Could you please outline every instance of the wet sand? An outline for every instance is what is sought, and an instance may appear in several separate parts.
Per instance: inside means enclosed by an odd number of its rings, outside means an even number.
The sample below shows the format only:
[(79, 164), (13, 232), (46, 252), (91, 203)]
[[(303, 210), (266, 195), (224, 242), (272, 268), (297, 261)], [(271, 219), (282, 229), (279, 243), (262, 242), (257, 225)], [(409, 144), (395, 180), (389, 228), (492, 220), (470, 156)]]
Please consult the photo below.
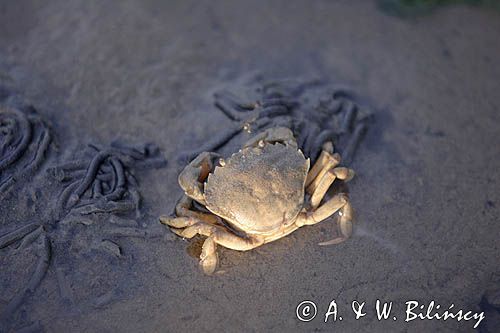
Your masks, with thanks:
[[(8, 320), (11, 330), (29, 327), (50, 332), (69, 331), (257, 331), (344, 331), (349, 332), (420, 331), (472, 332), (473, 321), (404, 320), (405, 301), (411, 300), (476, 311), (486, 290), (499, 286), (500, 146), (500, 81), (499, 44), (500, 13), (490, 9), (462, 6), (443, 7), (425, 16), (400, 18), (388, 15), (371, 2), (282, 1), (262, 2), (98, 2), (52, 1), (48, 3), (7, 1), (0, 5), (0, 84), (33, 104), (54, 135), (51, 150), (37, 174), (0, 204), (0, 227), (7, 231), (49, 215), (46, 203), (57, 201), (59, 184), (46, 177), (48, 167), (70, 160), (88, 143), (107, 145), (117, 138), (134, 143), (154, 142), (168, 161), (167, 167), (136, 171), (142, 199), (141, 218), (118, 223), (148, 231), (148, 237), (109, 237), (110, 217), (89, 225), (51, 229), (52, 260), (43, 279), (32, 295), (28, 295)], [(321, 247), (317, 243), (330, 239), (336, 230), (332, 222), (302, 228), (289, 236), (246, 253), (219, 248), (220, 275), (203, 276), (194, 257), (200, 246), (177, 238), (157, 222), (158, 215), (171, 213), (182, 192), (176, 178), (183, 166), (177, 156), (198, 147), (227, 128), (231, 122), (214, 107), (212, 94), (216, 89), (237, 87), (240, 78), (257, 71), (271, 78), (297, 78), (326, 77), (333, 82), (349, 86), (371, 106), (375, 118), (351, 165), (358, 175), (347, 185), (356, 216), (353, 238), (338, 246)], [(26, 284), (37, 261), (36, 247), (18, 250), (13, 245), (0, 250), (0, 312), (5, 310), (10, 299)], [(318, 316), (308, 323), (296, 319), (296, 307), (302, 300), (313, 300), (318, 306)], [(374, 311), (375, 300), (393, 301), (396, 320), (377, 321)], [(337, 300), (342, 321), (323, 323), (331, 299)], [(356, 321), (349, 306), (352, 300), (366, 301), (367, 316)], [(95, 244), (105, 238), (119, 245), (120, 254), (113, 256)], [(236, 149), (237, 143), (225, 147), (226, 152)]]

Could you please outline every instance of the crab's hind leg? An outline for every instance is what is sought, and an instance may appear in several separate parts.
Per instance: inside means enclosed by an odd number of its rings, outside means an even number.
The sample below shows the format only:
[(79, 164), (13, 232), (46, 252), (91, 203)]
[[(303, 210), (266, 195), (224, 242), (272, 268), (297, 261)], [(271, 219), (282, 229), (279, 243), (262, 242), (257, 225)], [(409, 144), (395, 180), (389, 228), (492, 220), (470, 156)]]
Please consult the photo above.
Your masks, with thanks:
[(335, 180), (335, 179), (339, 179), (347, 182), (354, 177), (354, 170), (344, 167), (334, 167), (336, 168), (329, 169), (323, 176), (316, 186), (311, 194), (310, 203), (312, 209), (317, 208), (327, 192), (331, 185)]
[(343, 167), (336, 167), (340, 162), (340, 156), (337, 154), (332, 154), (333, 146), (331, 143), (327, 143), (323, 146), (323, 150), (318, 160), (310, 171), (306, 180), (307, 191), (311, 196), (310, 200), (311, 212), (301, 213), (298, 218), (296, 224), (300, 225), (308, 225), (317, 223), (329, 217), (339, 210), (340, 218), (338, 222), (340, 236), (327, 242), (319, 243), (323, 245), (337, 244), (344, 241), (350, 237), (352, 233), (352, 223), (353, 211), (346, 194), (339, 194), (335, 196), (322, 205), (320, 204), (331, 185), (337, 178), (341, 180), (348, 181), (354, 177), (355, 172), (351, 169)]
[(340, 234), (340, 236), (327, 242), (320, 243), (320, 245), (328, 245), (341, 243), (349, 238), (352, 233), (352, 224), (353, 212), (352, 207), (346, 195), (344, 194), (338, 194), (327, 201), (316, 209), (310, 212), (304, 212), (299, 215), (295, 223), (299, 227), (306, 225), (311, 225), (316, 224), (326, 219), (338, 211), (340, 216), (338, 223)]
[(210, 152), (204, 152), (199, 155), (185, 167), (178, 177), (178, 181), (181, 187), (187, 196), (195, 200), (201, 204), (205, 204), (203, 193), (203, 185), (210, 172), (212, 172), (215, 167), (216, 161), (221, 157), (218, 154)]
[(326, 142), (323, 146), (321, 153), (317, 160), (309, 172), (306, 179), (305, 185), (307, 193), (312, 194), (315, 190), (325, 174), (331, 169), (335, 167), (340, 163), (341, 159), (339, 154), (333, 152), (333, 144), (330, 142)]
[(353, 210), (351, 205), (348, 200), (345, 205), (341, 209), (339, 213), (340, 217), (338, 223), (340, 234), (339, 236), (331, 240), (319, 243), (319, 245), (334, 245), (343, 242), (349, 238), (352, 234), (352, 228)]
[[(166, 223), (172, 227), (172, 231), (183, 238), (191, 238), (198, 234), (208, 237), (207, 238), (204, 243), (200, 257), (200, 264), (203, 270), (207, 274), (212, 274), (216, 269), (218, 261), (216, 250), (216, 245), (218, 244), (227, 248), (242, 251), (250, 250), (263, 244), (265, 240), (258, 238), (246, 238), (238, 236), (232, 233), (224, 227), (207, 223), (195, 218), (175, 218)], [(186, 227), (183, 229), (177, 229), (180, 227)]]

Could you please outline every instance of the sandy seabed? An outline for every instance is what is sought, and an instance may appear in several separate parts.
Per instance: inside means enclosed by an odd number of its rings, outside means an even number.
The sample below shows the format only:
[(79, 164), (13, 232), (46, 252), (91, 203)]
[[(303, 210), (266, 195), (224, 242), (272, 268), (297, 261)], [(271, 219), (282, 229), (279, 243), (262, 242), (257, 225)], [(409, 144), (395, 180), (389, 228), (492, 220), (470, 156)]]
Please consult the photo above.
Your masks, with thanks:
[[(432, 301), (444, 308), (484, 313), (491, 329), (498, 321), (499, 288), (500, 128), (500, 42), (500, 13), (484, 7), (446, 6), (423, 16), (401, 18), (386, 14), (372, 1), (161, 2), (105, 1), (7, 1), (0, 4), (0, 103), (22, 111), (7, 114), (17, 122), (19, 139), (31, 128), (22, 159), (16, 160), (15, 169), (1, 168), (0, 180), (10, 179), (0, 200), (0, 316), (3, 330), (95, 332), (267, 331), (418, 332), (472, 332), (475, 320), (405, 320), (405, 303), (412, 300), (426, 306)], [(213, 92), (222, 88), (245, 93), (242, 78), (257, 72), (269, 78), (291, 78), (301, 81), (319, 77), (352, 89), (374, 116), (351, 164), (357, 175), (347, 186), (356, 215), (352, 239), (337, 246), (320, 247), (317, 243), (330, 239), (336, 230), (332, 221), (299, 230), (286, 237), (246, 253), (219, 248), (219, 274), (207, 278), (198, 267), (199, 240), (184, 242), (158, 223), (158, 216), (171, 213), (182, 193), (177, 181), (185, 153), (198, 149), (234, 124), (214, 106)], [(88, 167), (105, 159), (95, 171), (104, 186), (80, 189), (70, 181), (88, 177)], [(299, 321), (297, 306), (306, 300), (315, 302), (317, 314), (310, 322)], [(376, 300), (394, 303), (389, 320), (377, 319)], [(323, 321), (333, 299), (343, 320)], [(353, 301), (364, 302), (366, 315), (357, 319), (351, 306)], [(227, 155), (242, 143), (238, 138), (220, 148)], [(104, 204), (96, 193), (110, 196), (116, 204)], [(107, 177), (125, 182), (109, 185)], [(13, 170), (28, 170), (13, 178)]]

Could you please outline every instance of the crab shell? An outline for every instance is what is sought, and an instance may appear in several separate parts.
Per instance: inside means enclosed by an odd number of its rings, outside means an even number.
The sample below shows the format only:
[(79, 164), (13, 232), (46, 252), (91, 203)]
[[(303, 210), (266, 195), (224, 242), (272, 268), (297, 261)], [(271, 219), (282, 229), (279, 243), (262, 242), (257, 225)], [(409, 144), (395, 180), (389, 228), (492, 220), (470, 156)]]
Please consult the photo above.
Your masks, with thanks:
[(217, 166), (205, 183), (204, 194), (207, 209), (213, 213), (223, 218), (234, 227), (248, 234), (258, 234), (262, 235), (271, 234), (282, 227), (292, 224), (303, 207), (304, 199), (304, 187), (306, 178), (310, 165), (310, 161), (304, 157), (303, 153), (295, 147), (278, 143), (274, 144), (266, 144), (262, 147), (247, 147), (232, 155), (226, 162), (224, 166)]

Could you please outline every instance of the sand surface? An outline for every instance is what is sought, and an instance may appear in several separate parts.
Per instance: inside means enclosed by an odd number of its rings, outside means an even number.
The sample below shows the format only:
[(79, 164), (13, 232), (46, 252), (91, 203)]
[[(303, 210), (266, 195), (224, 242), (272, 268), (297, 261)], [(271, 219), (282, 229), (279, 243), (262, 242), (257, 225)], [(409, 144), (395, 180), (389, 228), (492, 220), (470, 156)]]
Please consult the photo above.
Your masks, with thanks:
[[(390, 16), (371, 1), (205, 1), (81, 1), (8, 1), (0, 3), (0, 96), (3, 102), (34, 105), (43, 124), (35, 132), (50, 131), (52, 140), (39, 167), (31, 175), (17, 181), (0, 203), (0, 235), (32, 223), (44, 225), (43, 237), (21, 247), (22, 240), (0, 249), (0, 312), (4, 313), (2, 329), (14, 331), (24, 328), (50, 332), (175, 332), (190, 331), (263, 332), (320, 331), (363, 332), (470, 332), (474, 322), (425, 320), (404, 321), (404, 302), (412, 300), (477, 311), (484, 293), (500, 284), (500, 250), (499, 246), (500, 188), (500, 13), (490, 9), (461, 6), (444, 7), (424, 16), (404, 18)], [(158, 223), (158, 215), (171, 213), (182, 192), (176, 179), (183, 166), (178, 156), (196, 149), (232, 124), (214, 105), (213, 92), (219, 89), (245, 91), (242, 79), (257, 72), (268, 78), (290, 78), (302, 81), (317, 77), (352, 88), (375, 117), (350, 166), (358, 173), (347, 187), (356, 215), (354, 234), (346, 243), (321, 248), (317, 243), (330, 239), (336, 230), (333, 221), (301, 229), (289, 236), (246, 253), (219, 248), (220, 273), (207, 278), (198, 268), (199, 241), (182, 241)], [(50, 168), (75, 160), (89, 162), (96, 153), (88, 144), (108, 148), (115, 139), (135, 145), (154, 143), (169, 164), (144, 168), (131, 166), (138, 183), (126, 189), (139, 191), (143, 199), (139, 210), (118, 217), (106, 213), (60, 224), (57, 207), (63, 185), (50, 176)], [(12, 299), (35, 282), (32, 275), (43, 261), (44, 239), (51, 248), (50, 263), (40, 283), (13, 307)], [(313, 300), (318, 306), (318, 316), (308, 323), (296, 319), (296, 306), (303, 300)], [(394, 302), (394, 314), (399, 320), (378, 321), (373, 310), (376, 299)], [(336, 299), (343, 321), (323, 323), (325, 313), (331, 300)], [(352, 300), (366, 301), (367, 316), (356, 321), (349, 306)], [(235, 150), (240, 143), (236, 139), (221, 149), (224, 154)], [(134, 228), (134, 238), (115, 228)]]

